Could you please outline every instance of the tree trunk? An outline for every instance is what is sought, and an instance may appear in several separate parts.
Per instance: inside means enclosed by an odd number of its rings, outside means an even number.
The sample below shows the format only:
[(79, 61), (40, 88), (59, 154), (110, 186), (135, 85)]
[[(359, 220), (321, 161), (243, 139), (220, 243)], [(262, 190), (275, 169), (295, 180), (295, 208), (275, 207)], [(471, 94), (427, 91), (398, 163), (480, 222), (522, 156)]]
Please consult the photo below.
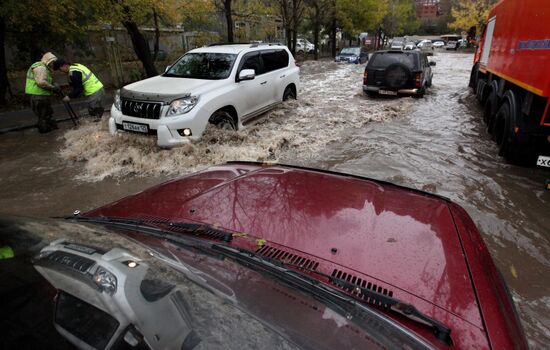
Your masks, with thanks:
[[(297, 37), (298, 27), (298, 0), (293, 0), (292, 3), (292, 35), (293, 33), (292, 42), (292, 53), (295, 54), (296, 50)], [(304, 56), (306, 53), (307, 47), (304, 46)]]
[(337, 25), (336, 16), (336, 1), (334, 0), (333, 3), (333, 8), (331, 26), (331, 52), (332, 58), (336, 58), (336, 28), (337, 30), (336, 23)]
[(9, 83), (7, 75), (6, 61), (5, 54), (5, 22), (3, 17), (0, 17), (0, 105), (4, 105), (7, 103), (6, 98), (6, 92), (8, 91)]
[(141, 61), (147, 77), (152, 77), (158, 75), (156, 68), (154, 65), (149, 46), (148, 42), (140, 31), (136, 23), (131, 21), (125, 21), (121, 23), (127, 30), (131, 38), (134, 50), (139, 60)]
[(234, 27), (232, 16), (232, 0), (224, 0), (223, 3), (227, 26), (227, 40), (230, 44), (234, 42), (234, 38), (233, 25)]
[(289, 26), (285, 27), (285, 33), (287, 44), (288, 49), (290, 50), (293, 55), (295, 55), (295, 52), (292, 52), (292, 37), (290, 28), (288, 27)]
[(158, 20), (158, 15), (155, 8), (153, 8), (153, 15), (155, 30), (155, 39), (154, 46), (153, 61), (154, 63), (157, 59), (159, 51), (159, 50), (160, 30)]
[(313, 43), (315, 48), (314, 51), (314, 60), (318, 60), (319, 56), (319, 45), (320, 23), (320, 5), (317, 1), (314, 5), (314, 17), (313, 36), (314, 34)]

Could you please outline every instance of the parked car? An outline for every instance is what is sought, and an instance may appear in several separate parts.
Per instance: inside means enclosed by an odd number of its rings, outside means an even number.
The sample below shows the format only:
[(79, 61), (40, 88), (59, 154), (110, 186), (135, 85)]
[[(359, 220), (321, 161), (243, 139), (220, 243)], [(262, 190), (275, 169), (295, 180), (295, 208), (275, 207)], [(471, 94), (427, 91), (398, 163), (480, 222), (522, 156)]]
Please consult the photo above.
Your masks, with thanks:
[(341, 50), (339, 54), (335, 58), (335, 62), (347, 62), (359, 64), (365, 63), (368, 59), (368, 52), (364, 48), (360, 47), (346, 47)]
[(276, 44), (254, 44), (222, 45), (218, 44), (192, 50), (181, 57), (162, 74), (158, 76), (127, 85), (116, 93), (109, 121), (109, 130), (112, 135), (122, 131), (127, 131), (156, 136), (158, 147), (170, 147), (199, 140), (206, 127), (210, 123), (222, 128), (233, 129), (241, 129), (245, 122), (265, 112), (288, 98), (296, 98), (299, 86), (299, 70), (289, 50), (284, 46)]
[(434, 47), (431, 41), (429, 40), (422, 40), (417, 44), (417, 48), (422, 52), (429, 56), (431, 56), (433, 55)]
[(405, 43), (405, 39), (401, 37), (397, 37), (393, 38), (390, 45), (390, 49), (395, 50), (402, 50), (404, 47)]
[(454, 50), (456, 51), (458, 49), (459, 45), (457, 41), (448, 41), (445, 47), (446, 50)]
[(310, 42), (306, 39), (300, 38), (298, 38), (296, 44), (296, 53), (302, 55), (300, 54), (309, 53), (314, 53), (315, 49), (315, 46)]
[(445, 46), (445, 42), (443, 41), (434, 41), (433, 43), (433, 47), (437, 48), (441, 48)]
[[(478, 231), (466, 211), (446, 198), (362, 177), (290, 166), (235, 162), (217, 166), (160, 185), (82, 214), (78, 212), (64, 221), (45, 219), (33, 222), (1, 220), (0, 237), (8, 238), (21, 263), (32, 263), (23, 253), (34, 252), (34, 268), (16, 269), (13, 263), (3, 276), (3, 320), (7, 326), (15, 317), (12, 306), (20, 293), (43, 294), (41, 300), (55, 300), (54, 306), (39, 313), (27, 304), (20, 322), (16, 333), (3, 333), (2, 342), (7, 348), (21, 348), (39, 318), (56, 325), (58, 343), (54, 337), (36, 336), (32, 348), (60, 348), (61, 337), (81, 349), (513, 349), (528, 349), (511, 297)], [(21, 336), (16, 344), (9, 337), (14, 334)]]
[(403, 50), (412, 50), (416, 49), (416, 44), (414, 42), (410, 41), (409, 42), (405, 42), (407, 43), (405, 44)]
[(468, 44), (468, 43), (467, 39), (459, 39), (457, 42), (459, 46), (459, 48), (466, 48)]
[(435, 66), (435, 62), (429, 62), (425, 54), (417, 51), (393, 51), (378, 51), (372, 54), (364, 72), (363, 87), (363, 91), (371, 96), (379, 95), (392, 95), (396, 96), (402, 94), (422, 97), (426, 91), (432, 84), (433, 73), (431, 67)]

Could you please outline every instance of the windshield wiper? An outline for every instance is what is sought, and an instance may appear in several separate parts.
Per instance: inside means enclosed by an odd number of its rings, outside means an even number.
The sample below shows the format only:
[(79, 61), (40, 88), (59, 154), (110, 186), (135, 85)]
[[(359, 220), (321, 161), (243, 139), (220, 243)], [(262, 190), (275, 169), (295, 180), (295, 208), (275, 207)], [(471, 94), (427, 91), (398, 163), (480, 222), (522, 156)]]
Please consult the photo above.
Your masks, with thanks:
[(421, 312), (412, 305), (401, 301), (397, 299), (374, 291), (351, 283), (343, 279), (328, 275), (321, 274), (330, 279), (329, 281), (345, 289), (356, 293), (370, 299), (371, 302), (384, 305), (388, 309), (401, 314), (414, 321), (419, 322), (431, 327), (432, 331), (437, 338), (448, 345), (452, 345), (452, 341), (450, 336), (451, 330), (449, 327)]
[(178, 222), (155, 219), (122, 218), (116, 217), (90, 217), (75, 215), (64, 218), (64, 219), (105, 224), (117, 224), (121, 225), (154, 227), (155, 228), (159, 226), (164, 227), (168, 230), (180, 233), (191, 234), (195, 236), (204, 236), (229, 243), (233, 237), (233, 233), (217, 229), (209, 225), (183, 222)]
[[(260, 256), (250, 251), (243, 249), (214, 244), (211, 248), (215, 251), (232, 258), (248, 267), (254, 267), (285, 281), (293, 287), (313, 295), (322, 302), (335, 307), (349, 318), (361, 315), (373, 316), (400, 328), (394, 321), (389, 320), (371, 308), (369, 304), (363, 302), (315, 279), (288, 267), (304, 270), (330, 278), (332, 282), (345, 288), (356, 290), (360, 288), (360, 292), (371, 300), (388, 305), (388, 309), (399, 313), (412, 320), (431, 326), (433, 332), (436, 337), (447, 345), (452, 345), (452, 340), (450, 336), (451, 331), (448, 327), (424, 314), (411, 305), (398, 300), (349, 283), (347, 281), (324, 274), (317, 271), (305, 269), (300, 266), (296, 266)], [(417, 342), (420, 341), (408, 331), (401, 328), (406, 334)], [(424, 343), (420, 342), (423, 347), (431, 348)]]
[(448, 345), (452, 345), (452, 340), (450, 336), (451, 330), (449, 327), (439, 321), (432, 318), (421, 312), (414, 306), (389, 296), (355, 284), (351, 283), (344, 279), (329, 275), (318, 271), (305, 268), (301, 266), (280, 262), (278, 262), (284, 265), (293, 267), (328, 278), (330, 282), (350, 292), (352, 292), (369, 300), (370, 304), (381, 305), (385, 308), (401, 314), (414, 321), (422, 323), (430, 327), (436, 338), (440, 340)]

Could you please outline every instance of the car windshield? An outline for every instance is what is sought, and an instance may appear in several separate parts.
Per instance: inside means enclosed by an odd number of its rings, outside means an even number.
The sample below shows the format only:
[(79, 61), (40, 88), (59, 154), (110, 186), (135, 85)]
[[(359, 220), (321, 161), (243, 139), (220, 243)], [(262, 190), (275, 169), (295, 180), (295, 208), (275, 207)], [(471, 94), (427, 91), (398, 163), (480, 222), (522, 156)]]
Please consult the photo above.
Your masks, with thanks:
[(369, 67), (374, 68), (385, 68), (392, 64), (396, 63), (400, 63), (405, 65), (412, 70), (415, 66), (415, 55), (412, 53), (390, 52), (385, 53), (379, 53), (375, 54), (369, 62)]
[[(151, 319), (162, 319), (162, 315), (170, 313), (165, 304), (156, 304), (158, 293), (150, 284), (153, 280), (157, 290), (167, 286), (166, 293), (171, 293), (170, 298), (173, 302), (173, 310), (188, 316), (179, 327), (188, 327), (195, 330), (200, 337), (201, 348), (246, 349), (257, 349), (259, 344), (254, 340), (243, 340), (252, 333), (268, 349), (276, 348), (293, 349), (303, 348), (324, 349), (346, 348), (393, 349), (404, 345), (409, 349), (427, 349), (427, 344), (366, 303), (351, 303), (346, 300), (345, 288), (336, 286), (319, 287), (317, 281), (297, 270), (275, 265), (262, 255), (196, 237), (201, 233), (193, 224), (166, 222), (140, 224), (144, 220), (137, 218), (80, 217), (74, 220), (100, 225), (111, 238), (117, 235), (110, 230), (120, 230), (134, 237), (125, 246), (129, 253), (146, 247), (152, 257), (139, 263), (148, 266), (146, 274), (124, 275), (128, 284), (117, 286), (129, 291), (137, 285), (146, 299), (151, 297), (147, 314)], [(106, 343), (111, 336), (112, 328), (117, 328), (109, 316), (76, 298), (86, 298), (88, 294), (84, 293), (75, 296), (63, 304), (62, 325), (68, 324), (70, 317), (79, 317), (78, 308), (92, 315), (94, 319), (84, 324), (76, 323), (69, 328), (72, 334), (86, 340), (91, 337), (85, 331), (95, 331), (94, 345)], [(344, 337), (331, 336), (321, 340), (323, 334), (331, 334), (344, 325), (348, 328)], [(80, 252), (96, 249), (82, 244), (70, 246)], [(141, 302), (131, 298), (123, 305), (132, 308)], [(179, 326), (165, 322), (164, 328)], [(163, 224), (171, 230), (156, 229)], [(77, 281), (84, 277), (77, 275), (72, 277)], [(218, 343), (219, 339), (224, 339), (223, 347)], [(57, 249), (64, 248), (65, 244), (61, 242)], [(124, 312), (123, 307), (112, 312)], [(48, 264), (44, 259), (38, 265)]]
[(185, 55), (168, 70), (164, 75), (168, 77), (177, 77), (199, 79), (210, 79), (214, 80), (227, 78), (230, 74), (234, 62), (237, 55), (235, 54), (219, 53), (203, 53), (189, 53)]
[(360, 53), (360, 48), (352, 48), (348, 47), (343, 49), (342, 50), (340, 54), (345, 55), (359, 55)]

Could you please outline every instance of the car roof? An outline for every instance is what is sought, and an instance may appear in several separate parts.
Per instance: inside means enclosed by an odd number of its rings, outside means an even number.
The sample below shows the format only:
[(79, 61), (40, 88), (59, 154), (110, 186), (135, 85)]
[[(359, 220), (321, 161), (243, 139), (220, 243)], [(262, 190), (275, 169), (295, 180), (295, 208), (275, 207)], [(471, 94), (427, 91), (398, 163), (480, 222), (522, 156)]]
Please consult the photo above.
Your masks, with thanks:
[(392, 53), (411, 54), (415, 54), (419, 55), (424, 54), (419, 51), (409, 50), (403, 51), (405, 50), (378, 50), (380, 51), (376, 51), (372, 54), (381, 54)]
[(191, 50), (190, 52), (211, 53), (223, 53), (238, 54), (244, 51), (251, 51), (260, 50), (264, 49), (285, 48), (286, 46), (276, 43), (272, 43), (250, 44), (251, 43), (227, 44), (224, 43), (220, 44), (213, 44)]

